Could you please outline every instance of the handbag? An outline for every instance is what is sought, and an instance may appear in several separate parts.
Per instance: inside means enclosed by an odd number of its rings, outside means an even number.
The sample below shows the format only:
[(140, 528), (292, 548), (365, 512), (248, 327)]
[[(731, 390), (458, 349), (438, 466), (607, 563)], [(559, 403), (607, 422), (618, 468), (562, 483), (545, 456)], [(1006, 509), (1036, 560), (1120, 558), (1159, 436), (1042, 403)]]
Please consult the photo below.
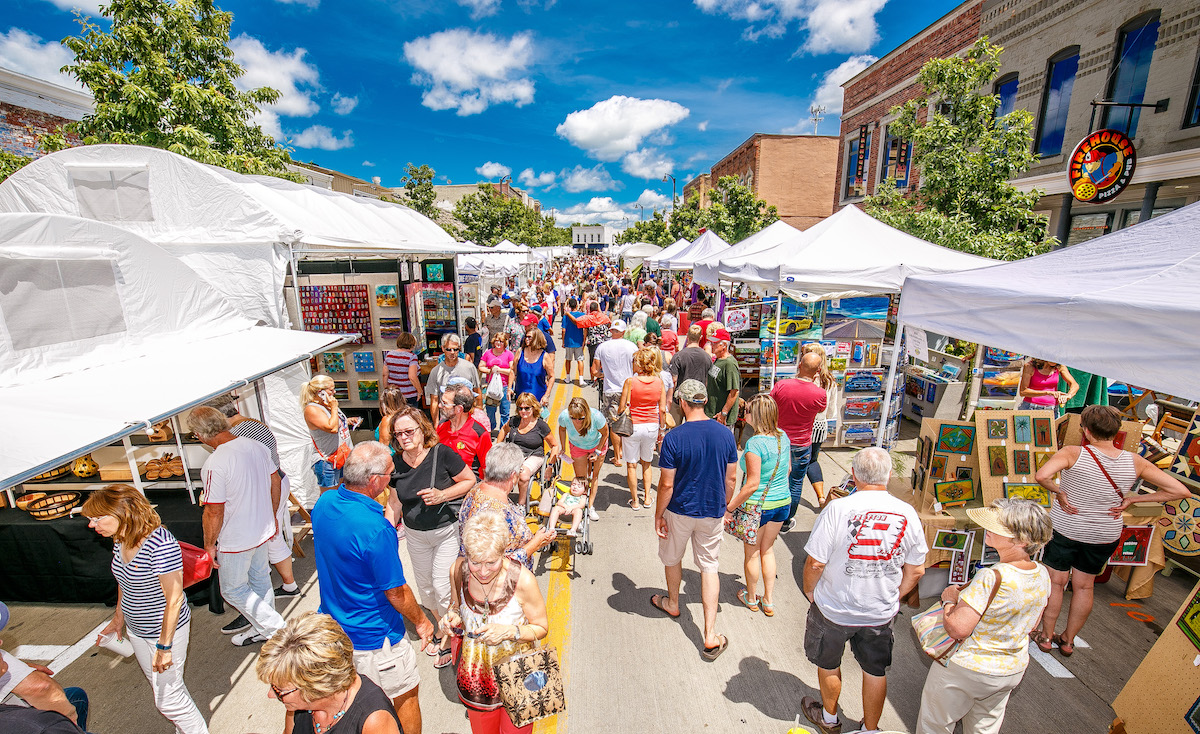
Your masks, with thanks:
[[(936, 605), (925, 611), (912, 617), (911, 622), (923, 651), (941, 665), (946, 666), (950, 658), (959, 648), (964, 640), (953, 639), (946, 631), (944, 625), (944, 604), (939, 601)], [(992, 568), (997, 578), (984, 609), (980, 616), (981, 620), (995, 597), (1003, 580), (998, 569)]]
[(758, 545), (758, 532), (761, 525), (762, 505), (766, 494), (777, 473), (779, 466), (783, 461), (781, 436), (777, 436), (777, 461), (768, 481), (764, 486), (758, 502), (749, 509), (745, 509), (744, 505), (735, 509), (725, 521), (724, 526), (725, 532), (749, 545)]
[(317, 454), (323, 460), (329, 463), (333, 469), (339, 469), (343, 468), (348, 457), (352, 450), (349, 442), (350, 436), (345, 417), (339, 418), (339, 445), (335, 452), (327, 456), (322, 453), (316, 443), (315, 438), (310, 437)]
[(609, 426), (611, 431), (619, 436), (626, 437), (631, 436), (634, 429), (631, 415), (627, 412), (610, 417)]
[(560, 670), (557, 649), (552, 646), (542, 646), (530, 651), (512, 656), (492, 667), (503, 705), (515, 726), (521, 727), (566, 710), (565, 693)]
[(209, 578), (213, 568), (211, 556), (204, 549), (182, 541), (178, 541), (182, 557), (183, 570), (183, 587), (187, 588)]

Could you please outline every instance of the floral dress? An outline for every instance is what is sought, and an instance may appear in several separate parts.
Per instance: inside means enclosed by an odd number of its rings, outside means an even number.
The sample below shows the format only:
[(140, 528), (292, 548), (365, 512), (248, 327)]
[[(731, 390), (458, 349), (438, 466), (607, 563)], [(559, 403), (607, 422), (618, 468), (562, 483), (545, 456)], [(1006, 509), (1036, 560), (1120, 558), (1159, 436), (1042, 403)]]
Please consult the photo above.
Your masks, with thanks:
[(533, 537), (526, 520), (525, 511), (507, 500), (500, 501), (480, 494), (478, 490), (474, 488), (463, 500), (459, 515), (459, 530), (460, 540), (459, 557), (466, 557), (461, 542), (462, 528), (473, 515), (482, 511), (493, 511), (505, 518), (512, 538), (509, 548), (505, 553), (506, 557), (515, 561), (532, 570), (533, 562), (526, 552), (525, 547)]
[(499, 598), (487, 604), (472, 597), (469, 588), (467, 563), (461, 564), (461, 584), (462, 600), (459, 610), (465, 634), (462, 638), (460, 657), (457, 668), (456, 682), (460, 699), (469, 708), (486, 711), (498, 709), (503, 706), (498, 685), (494, 675), (494, 666), (515, 655), (534, 649), (534, 643), (507, 640), (497, 645), (488, 645), (470, 635), (486, 624), (521, 625), (527, 622), (515, 593), (521, 569), (517, 562), (508, 559), (505, 565), (505, 581)]

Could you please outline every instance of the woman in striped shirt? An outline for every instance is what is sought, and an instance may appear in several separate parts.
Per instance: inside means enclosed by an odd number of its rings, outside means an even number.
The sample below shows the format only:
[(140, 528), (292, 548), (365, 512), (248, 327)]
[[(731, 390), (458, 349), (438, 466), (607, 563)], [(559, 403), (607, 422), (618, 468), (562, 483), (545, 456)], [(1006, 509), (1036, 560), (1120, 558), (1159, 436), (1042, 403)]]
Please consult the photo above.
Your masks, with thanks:
[(404, 331), (397, 339), (397, 349), (385, 352), (384, 357), (384, 387), (393, 386), (400, 388), (402, 395), (410, 406), (421, 408), (422, 388), (419, 375), (420, 362), (413, 350), (417, 342), (413, 334)]
[(96, 533), (114, 540), (111, 569), (117, 582), (117, 608), (113, 618), (101, 633), (101, 637), (112, 634), (129, 639), (138, 662), (152, 687), (157, 708), (183, 734), (208, 734), (207, 725), (185, 685), (184, 672), (189, 637), (190, 615), (183, 588), (182, 555), (177, 541), (163, 525), (157, 513), (143, 495), (129, 485), (111, 485), (92, 493), (81, 509)]
[[(1191, 496), (1189, 490), (1180, 482), (1137, 454), (1117, 448), (1114, 441), (1121, 426), (1121, 414), (1111, 406), (1091, 405), (1080, 415), (1085, 446), (1066, 446), (1054, 454), (1036, 473), (1035, 480), (1057, 497), (1050, 511), (1053, 528), (1052, 538), (1045, 548), (1043, 563), (1049, 568), (1051, 591), (1040, 628), (1031, 635), (1043, 652), (1050, 652), (1056, 644), (1064, 657), (1073, 654), (1073, 643), (1092, 609), (1094, 579), (1102, 570), (1118, 544), (1123, 528), (1122, 512), (1136, 502), (1167, 502)], [(1066, 626), (1062, 636), (1054, 633), (1069, 577), (1073, 591)], [(1154, 493), (1125, 495), (1140, 478), (1160, 489)]]

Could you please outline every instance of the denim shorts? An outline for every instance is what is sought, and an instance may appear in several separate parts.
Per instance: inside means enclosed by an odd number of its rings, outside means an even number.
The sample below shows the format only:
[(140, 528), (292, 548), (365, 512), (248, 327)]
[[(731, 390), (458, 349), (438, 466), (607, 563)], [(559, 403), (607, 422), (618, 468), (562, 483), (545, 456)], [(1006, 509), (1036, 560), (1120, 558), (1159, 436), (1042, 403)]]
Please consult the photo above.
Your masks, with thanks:
[(775, 522), (782, 523), (787, 520), (790, 509), (789, 505), (784, 505), (774, 509), (762, 511), (760, 522), (760, 526), (764, 526), (768, 523)]
[(332, 467), (331, 463), (325, 460), (317, 460), (312, 466), (313, 471), (317, 479), (319, 487), (336, 487), (341, 483), (343, 473), (342, 469), (336, 469)]

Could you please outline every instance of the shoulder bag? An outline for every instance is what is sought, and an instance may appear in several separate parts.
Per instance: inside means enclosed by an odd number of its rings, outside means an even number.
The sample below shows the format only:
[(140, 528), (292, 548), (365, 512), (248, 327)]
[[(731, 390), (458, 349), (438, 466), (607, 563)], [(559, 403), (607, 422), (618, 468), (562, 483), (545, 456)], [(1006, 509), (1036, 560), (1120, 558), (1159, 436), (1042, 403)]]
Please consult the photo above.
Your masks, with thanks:
[[(620, 414), (616, 413), (617, 406), (615, 404), (612, 409), (612, 414), (607, 417), (610, 430), (617, 435), (623, 437), (627, 437), (632, 435), (634, 428), (632, 418), (628, 410), (628, 405), (626, 412)], [(630, 398), (632, 401), (632, 393)]]
[[(951, 637), (944, 628), (944, 606), (940, 600), (936, 605), (912, 618), (911, 623), (917, 635), (921, 649), (935, 661), (946, 667), (950, 657), (960, 648), (963, 641)], [(1002, 577), (998, 568), (991, 569), (996, 576), (994, 585), (980, 619), (982, 620), (1000, 588)]]
[(747, 510), (743, 505), (734, 510), (725, 521), (724, 526), (725, 532), (749, 545), (758, 545), (758, 533), (761, 524), (762, 504), (780, 465), (783, 461), (781, 436), (777, 436), (777, 446), (778, 450), (776, 464), (759, 498), (758, 502)]
[(204, 549), (182, 541), (177, 541), (182, 555), (183, 588), (187, 588), (209, 578), (213, 568), (211, 556)]
[(526, 652), (514, 655), (495, 665), (493, 671), (503, 705), (514, 725), (519, 728), (566, 710), (565, 694), (556, 647), (542, 646)]
[(1125, 497), (1096, 455), (1090, 446), (1083, 446), (1083, 450), (1087, 451), (1089, 455), (1116, 493), (1120, 502), (1124, 502)]

